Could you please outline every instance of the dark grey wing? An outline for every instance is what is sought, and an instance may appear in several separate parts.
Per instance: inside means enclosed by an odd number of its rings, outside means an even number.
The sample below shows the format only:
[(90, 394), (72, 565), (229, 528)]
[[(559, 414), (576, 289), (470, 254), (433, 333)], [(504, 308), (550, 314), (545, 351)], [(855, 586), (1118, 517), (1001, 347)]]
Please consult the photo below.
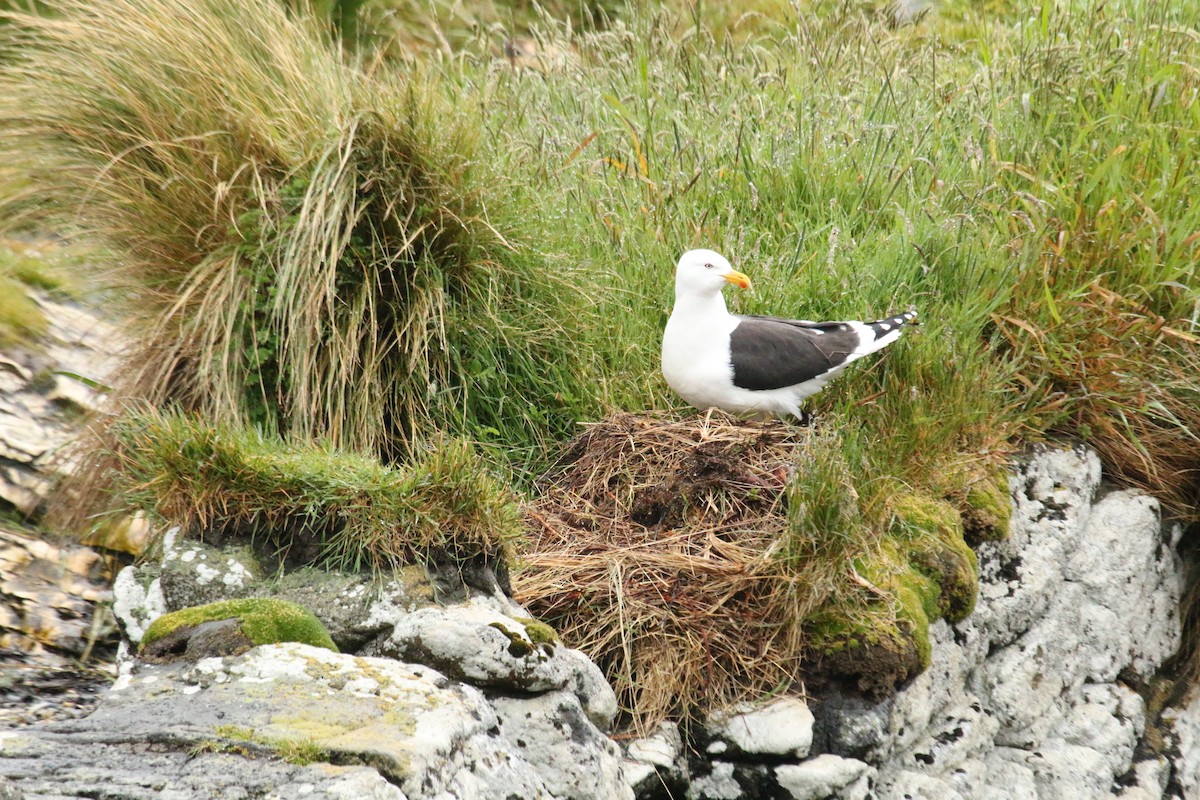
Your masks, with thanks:
[(740, 317), (740, 322), (731, 334), (730, 346), (735, 386), (750, 390), (771, 390), (799, 384), (829, 372), (845, 363), (861, 342), (859, 334), (852, 326), (841, 323), (813, 323), (758, 316)]

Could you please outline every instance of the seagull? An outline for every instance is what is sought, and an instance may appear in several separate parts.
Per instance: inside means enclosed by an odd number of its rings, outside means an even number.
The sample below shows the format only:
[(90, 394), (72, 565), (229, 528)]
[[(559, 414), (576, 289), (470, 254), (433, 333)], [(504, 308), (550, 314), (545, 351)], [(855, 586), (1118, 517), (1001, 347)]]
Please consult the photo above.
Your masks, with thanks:
[(662, 372), (669, 386), (689, 404), (701, 410), (715, 408), (738, 415), (792, 415), (807, 422), (799, 404), (843, 371), (847, 365), (898, 340), (904, 325), (916, 319), (916, 312), (905, 312), (877, 321), (816, 322), (763, 316), (730, 315), (721, 290), (729, 284), (748, 289), (751, 281), (714, 250), (700, 249), (685, 252), (676, 265), (674, 306), (664, 332), (662, 346)]

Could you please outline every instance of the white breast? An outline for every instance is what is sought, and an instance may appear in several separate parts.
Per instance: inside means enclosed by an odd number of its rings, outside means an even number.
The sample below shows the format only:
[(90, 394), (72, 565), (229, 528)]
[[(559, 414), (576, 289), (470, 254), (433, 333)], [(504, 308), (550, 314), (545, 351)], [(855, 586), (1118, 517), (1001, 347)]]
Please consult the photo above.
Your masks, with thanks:
[(721, 387), (732, 387), (733, 371), (729, 358), (729, 335), (737, 323), (736, 318), (726, 315), (713, 319), (700, 320), (685, 314), (673, 313), (665, 327), (662, 349), (662, 371), (668, 385), (688, 403), (699, 408), (724, 405), (727, 398), (722, 395)]

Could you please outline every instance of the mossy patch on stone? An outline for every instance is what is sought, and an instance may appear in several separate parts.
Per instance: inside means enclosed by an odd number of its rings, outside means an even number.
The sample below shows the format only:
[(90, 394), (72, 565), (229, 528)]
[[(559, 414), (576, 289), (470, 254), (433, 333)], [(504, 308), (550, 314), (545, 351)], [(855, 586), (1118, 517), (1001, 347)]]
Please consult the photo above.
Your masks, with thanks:
[(226, 620), (238, 620), (237, 631), (253, 646), (284, 642), (298, 642), (337, 651), (336, 647), (323, 625), (306, 609), (294, 603), (270, 598), (244, 598), (223, 601), (181, 610), (161, 616), (149, 626), (141, 642), (142, 652), (158, 641), (188, 627), (196, 628), (204, 624)]
[(523, 618), (512, 620), (521, 626), (523, 633), (513, 630), (499, 622), (493, 622), (488, 625), (501, 632), (508, 638), (510, 643), (508, 649), (509, 654), (516, 658), (528, 656), (540, 648), (550, 655), (554, 653), (554, 645), (557, 641), (557, 636), (552, 627), (531, 618)]
[[(252, 729), (233, 725), (217, 727), (214, 732), (218, 735), (232, 740), (246, 742), (272, 751), (285, 761), (300, 766), (306, 766), (315, 763), (327, 762), (330, 757), (329, 751), (311, 739), (297, 739), (282, 737), (273, 737), (260, 734)], [(231, 751), (237, 746), (230, 746)]]
[(978, 589), (978, 561), (963, 537), (963, 524), (959, 511), (946, 500), (902, 492), (893, 497), (891, 533), (866, 556), (855, 559), (854, 566), (868, 591), (832, 603), (810, 618), (805, 628), (810, 654), (816, 659), (819, 674), (830, 677), (841, 675), (855, 680), (859, 689), (877, 695), (888, 694), (897, 686), (928, 668), (931, 658), (930, 624), (941, 618), (958, 622), (974, 610)]
[(926, 608), (929, 622), (944, 617), (950, 621), (962, 620), (974, 610), (978, 589), (978, 560), (964, 538), (964, 521), (959, 511), (948, 501), (911, 494), (902, 494), (893, 499), (893, 519), (891, 530), (894, 542), (903, 543), (899, 556), (908, 566), (936, 585), (936, 608)]
[(530, 617), (516, 617), (515, 619), (524, 625), (526, 634), (533, 643), (540, 644), (553, 644), (558, 642), (559, 638), (557, 633), (553, 627), (545, 623)]
[[(830, 606), (809, 617), (805, 625), (808, 652), (820, 677), (854, 681), (859, 690), (875, 696), (891, 694), (897, 685), (913, 677), (928, 666), (928, 636), (915, 635), (917, 620), (908, 619), (880, 602), (859, 607)], [(926, 646), (922, 657), (922, 640)]]
[(974, 610), (978, 594), (978, 561), (975, 554), (962, 539), (948, 541), (936, 540), (925, 543), (924, 547), (913, 549), (910, 553), (911, 562), (916, 569), (937, 586), (936, 601), (937, 613), (930, 616), (930, 621), (943, 617), (952, 622), (961, 621)]
[(44, 314), (33, 299), (29, 297), (20, 283), (7, 275), (0, 273), (0, 345), (5, 347), (27, 342), (42, 335), (48, 330), (49, 324)]
[(995, 475), (976, 482), (967, 488), (959, 502), (966, 541), (974, 545), (987, 541), (1001, 541), (1009, 537), (1012, 503), (1007, 487), (1007, 479), (1002, 475)]
[(891, 506), (893, 511), (891, 532), (896, 538), (912, 540), (932, 536), (940, 538), (962, 538), (963, 524), (960, 514), (954, 506), (945, 500), (908, 493), (902, 493), (891, 499)]

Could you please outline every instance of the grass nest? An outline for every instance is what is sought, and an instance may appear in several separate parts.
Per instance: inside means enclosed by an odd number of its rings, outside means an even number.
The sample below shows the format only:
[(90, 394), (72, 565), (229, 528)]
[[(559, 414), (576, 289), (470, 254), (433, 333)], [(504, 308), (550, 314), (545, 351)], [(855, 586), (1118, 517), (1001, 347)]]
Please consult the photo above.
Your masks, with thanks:
[(513, 586), (518, 600), (558, 628), (564, 640), (588, 653), (607, 672), (632, 728), (645, 732), (667, 717), (688, 718), (697, 712), (792, 687), (797, 681), (804, 645), (803, 619), (826, 599), (832, 586), (827, 560), (796, 557), (786, 498), (794, 473), (829, 437), (820, 431), (773, 422), (745, 422), (716, 412), (680, 421), (661, 416), (621, 414), (592, 425), (569, 445), (558, 464), (547, 474), (526, 517), (528, 546)]

